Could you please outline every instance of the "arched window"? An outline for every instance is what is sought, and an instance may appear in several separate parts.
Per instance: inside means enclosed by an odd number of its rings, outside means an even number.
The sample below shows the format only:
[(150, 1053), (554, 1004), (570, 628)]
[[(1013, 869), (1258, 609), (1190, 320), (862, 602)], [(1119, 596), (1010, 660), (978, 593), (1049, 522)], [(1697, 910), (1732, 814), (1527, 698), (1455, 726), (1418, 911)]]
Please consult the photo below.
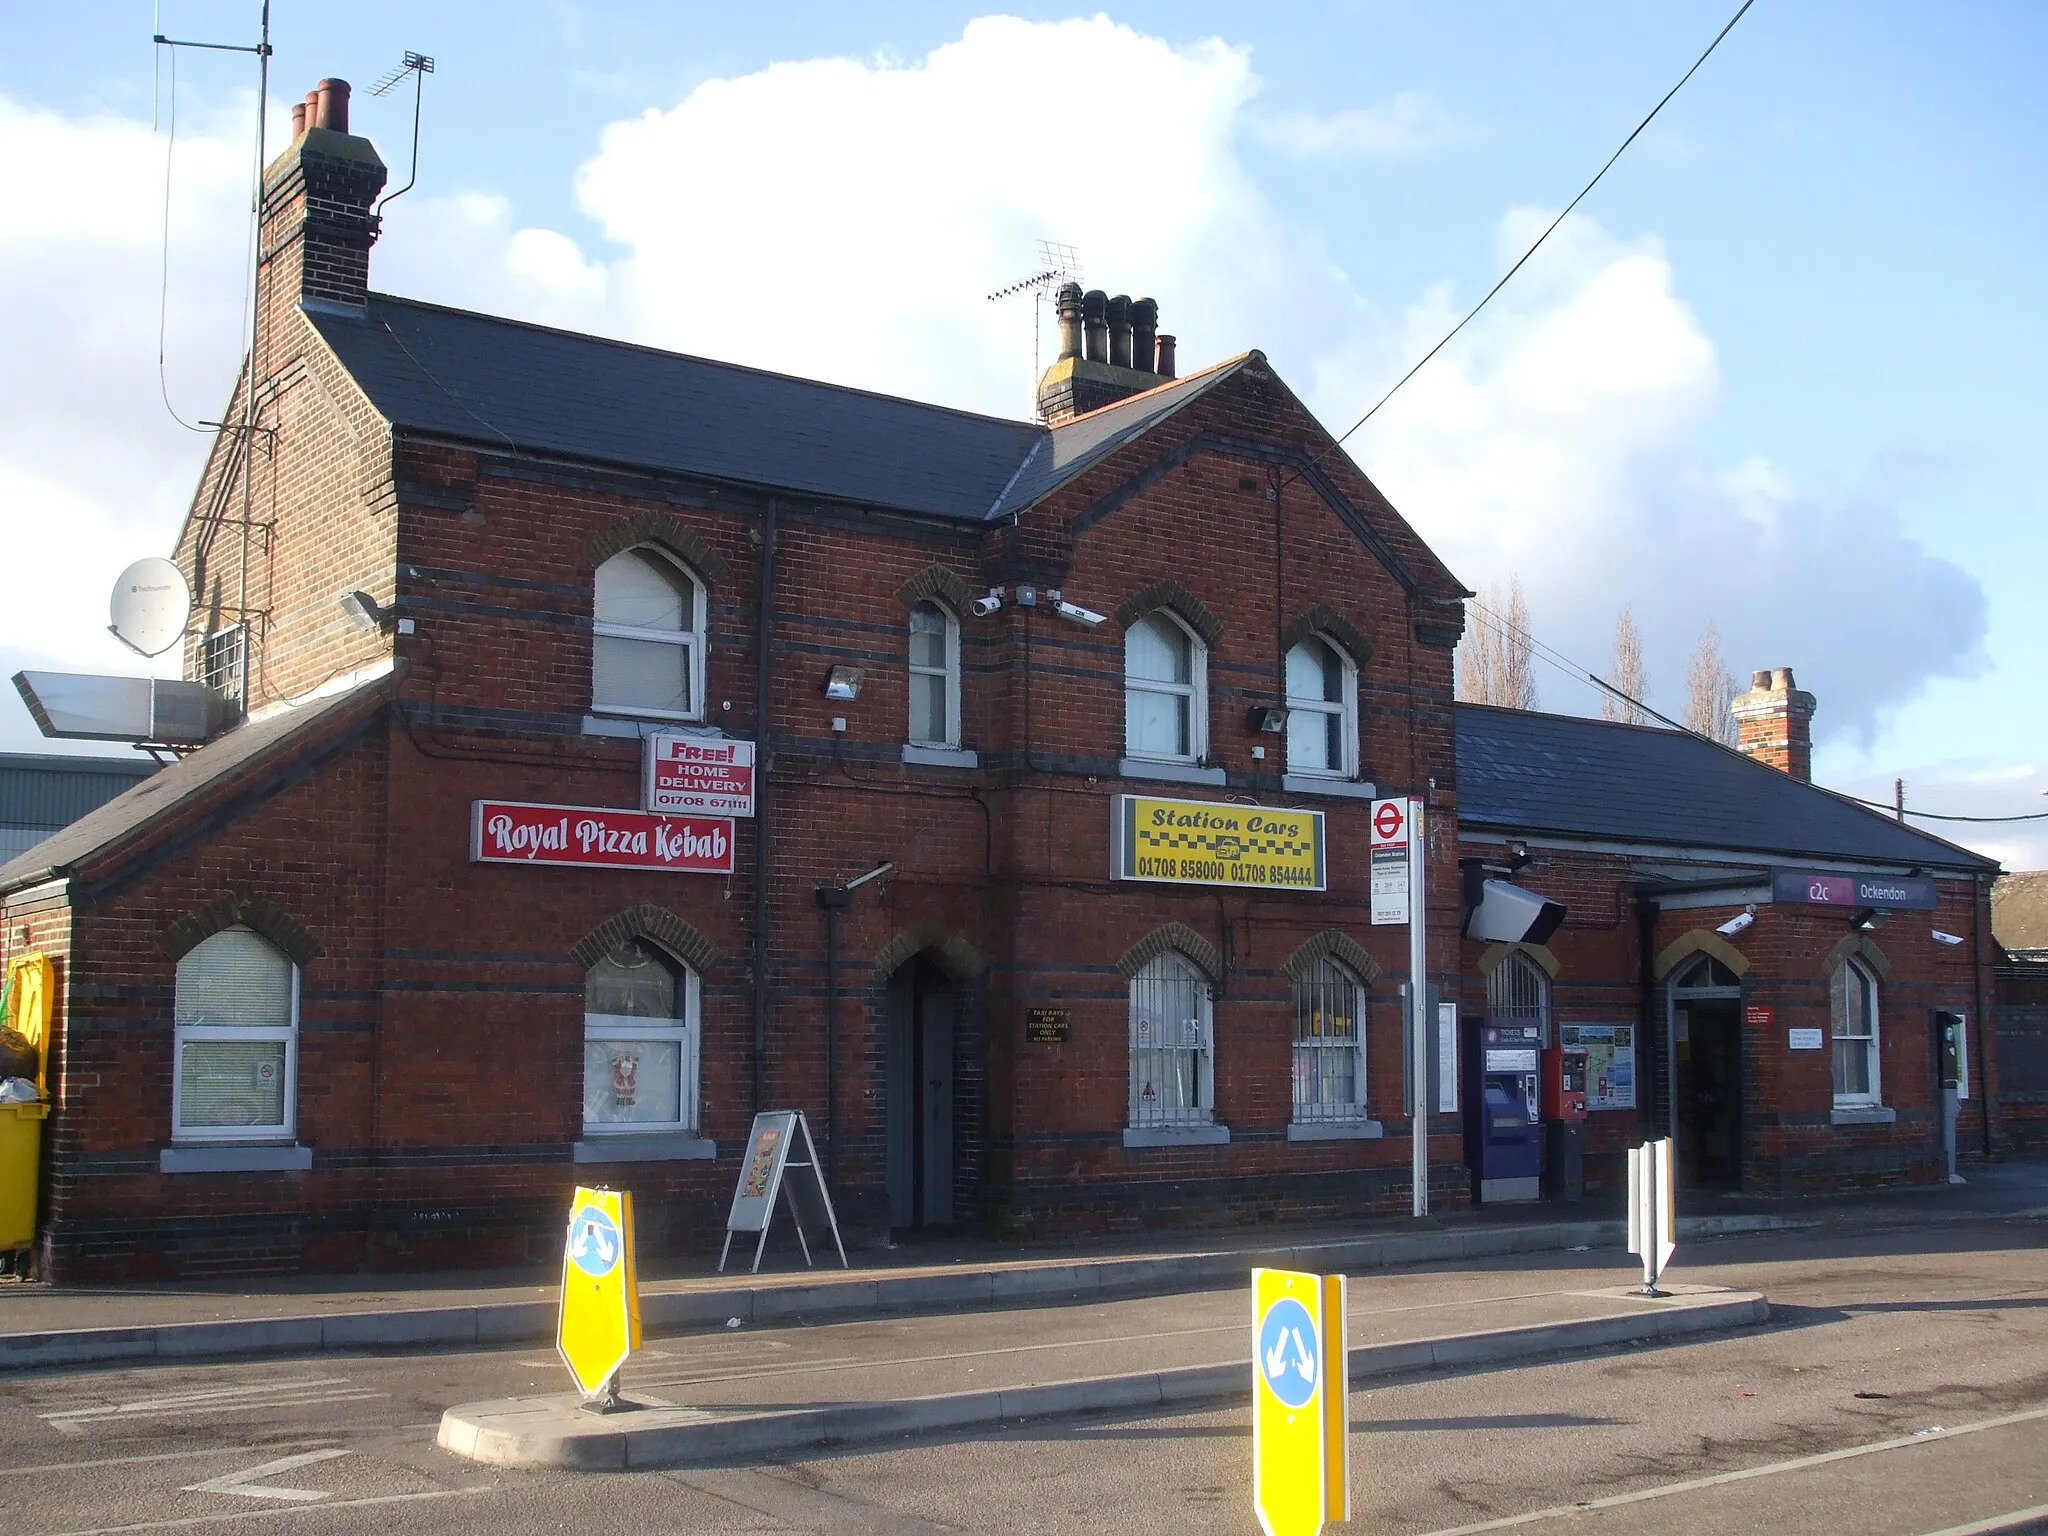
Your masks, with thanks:
[(1366, 988), (1352, 972), (1328, 956), (1321, 956), (1294, 983), (1295, 1019), (1293, 1037), (1293, 1120), (1297, 1123), (1357, 1119), (1366, 1117)]
[(1129, 757), (1194, 764), (1206, 755), (1206, 658), (1203, 643), (1173, 616), (1160, 610), (1134, 623), (1126, 633), (1126, 752)]
[(960, 745), (960, 632), (956, 618), (938, 603), (926, 599), (911, 608), (909, 634), (909, 742), (915, 745), (954, 749)]
[(1879, 1047), (1879, 988), (1876, 976), (1860, 960), (1848, 959), (1837, 969), (1831, 981), (1831, 1007), (1834, 1103), (1839, 1106), (1876, 1105), (1881, 1103)]
[(703, 719), (706, 600), (701, 582), (664, 552), (641, 546), (614, 555), (597, 568), (594, 585), (592, 705), (596, 711), (654, 718), (694, 720)]
[(642, 1132), (695, 1132), (698, 1123), (699, 987), (697, 975), (641, 940), (630, 941), (602, 957), (587, 971), (583, 1099), (586, 1136)]
[(289, 1140), (295, 1133), (296, 1034), (298, 995), (298, 968), (280, 949), (247, 927), (233, 927), (213, 934), (182, 956), (176, 968), (174, 1019), (176, 1066), (173, 1082), (173, 1139), (190, 1141)]
[(1487, 978), (1488, 1017), (1532, 1021), (1538, 1025), (1541, 1040), (1546, 1045), (1550, 1043), (1550, 978), (1541, 965), (1523, 950), (1508, 952)]
[(1148, 961), (1130, 982), (1130, 1123), (1133, 1129), (1206, 1124), (1213, 1120), (1213, 1028), (1211, 988), (1197, 967), (1184, 956), (1170, 949)]
[(1739, 989), (1742, 980), (1728, 966), (1710, 955), (1700, 954), (1685, 963), (1668, 984), (1675, 990), (1698, 988), (1722, 988)]
[(1287, 711), (1287, 773), (1334, 778), (1354, 778), (1358, 772), (1356, 667), (1338, 647), (1320, 636), (1309, 636), (1291, 649), (1286, 657)]

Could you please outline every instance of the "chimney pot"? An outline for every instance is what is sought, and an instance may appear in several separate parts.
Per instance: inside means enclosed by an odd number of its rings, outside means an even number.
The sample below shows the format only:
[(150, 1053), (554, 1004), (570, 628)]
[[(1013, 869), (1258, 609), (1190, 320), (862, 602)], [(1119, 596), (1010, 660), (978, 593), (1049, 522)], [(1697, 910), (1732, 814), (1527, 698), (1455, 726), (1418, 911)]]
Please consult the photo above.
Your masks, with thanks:
[(1090, 290), (1082, 295), (1085, 357), (1089, 361), (1106, 363), (1108, 359), (1107, 295), (1101, 290)]
[(305, 125), (308, 129), (320, 126), (319, 105), (320, 98), (318, 90), (309, 90), (305, 95), (303, 102)]
[(1768, 691), (1771, 686), (1771, 669), (1759, 669), (1752, 672), (1752, 689), (1760, 691)]
[(1176, 338), (1170, 334), (1159, 334), (1156, 338), (1156, 359), (1154, 371), (1164, 379), (1173, 379), (1175, 375), (1176, 356)]
[(1772, 686), (1775, 691), (1785, 691), (1790, 690), (1794, 687), (1793, 670), (1788, 667), (1774, 669), (1772, 676)]
[(1735, 698), (1729, 707), (1738, 727), (1738, 750), (1805, 783), (1811, 780), (1811, 720), (1818, 704), (1813, 694), (1795, 688), (1791, 667), (1754, 670), (1751, 689)]
[(316, 90), (317, 126), (345, 135), (349, 130), (348, 110), (351, 87), (346, 80), (330, 78), (319, 81)]
[(292, 131), (294, 140), (303, 135), (306, 128), (307, 108), (302, 102), (293, 104), (292, 111)]
[(1063, 360), (1078, 358), (1082, 355), (1082, 291), (1078, 283), (1070, 281), (1061, 285), (1056, 292), (1056, 309), (1060, 339), (1059, 359)]
[(1128, 295), (1119, 294), (1111, 298), (1106, 306), (1110, 351), (1109, 360), (1113, 366), (1128, 368), (1132, 366), (1132, 334), (1131, 301)]
[(1152, 298), (1140, 298), (1133, 302), (1130, 309), (1132, 329), (1131, 365), (1140, 372), (1154, 372), (1158, 305)]

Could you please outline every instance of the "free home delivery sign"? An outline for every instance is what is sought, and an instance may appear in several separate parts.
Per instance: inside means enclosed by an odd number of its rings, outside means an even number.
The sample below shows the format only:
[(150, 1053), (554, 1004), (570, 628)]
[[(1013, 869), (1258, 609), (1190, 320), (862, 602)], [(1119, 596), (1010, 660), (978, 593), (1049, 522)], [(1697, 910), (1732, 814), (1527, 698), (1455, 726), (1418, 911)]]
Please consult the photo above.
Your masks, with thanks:
[(691, 812), (723, 817), (751, 817), (755, 815), (754, 796), (755, 743), (748, 741), (657, 733), (646, 738), (642, 808), (652, 812)]
[(472, 861), (730, 874), (734, 871), (733, 822), (717, 818), (678, 816), (627, 809), (587, 808), (481, 799), (473, 804), (471, 836)]
[(1318, 891), (1327, 889), (1323, 812), (1121, 795), (1112, 798), (1112, 875), (1118, 879), (1153, 882), (1251, 886)]

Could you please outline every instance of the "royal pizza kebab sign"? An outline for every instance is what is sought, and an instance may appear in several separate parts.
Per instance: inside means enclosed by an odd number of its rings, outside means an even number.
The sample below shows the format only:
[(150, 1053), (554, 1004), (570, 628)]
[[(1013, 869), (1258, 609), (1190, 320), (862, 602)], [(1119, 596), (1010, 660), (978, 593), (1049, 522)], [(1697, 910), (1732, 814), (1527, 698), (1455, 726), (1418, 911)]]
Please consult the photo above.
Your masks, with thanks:
[(628, 809), (574, 807), (481, 799), (472, 804), (471, 859), (480, 862), (729, 874), (734, 871), (734, 823), (724, 818), (667, 814)]

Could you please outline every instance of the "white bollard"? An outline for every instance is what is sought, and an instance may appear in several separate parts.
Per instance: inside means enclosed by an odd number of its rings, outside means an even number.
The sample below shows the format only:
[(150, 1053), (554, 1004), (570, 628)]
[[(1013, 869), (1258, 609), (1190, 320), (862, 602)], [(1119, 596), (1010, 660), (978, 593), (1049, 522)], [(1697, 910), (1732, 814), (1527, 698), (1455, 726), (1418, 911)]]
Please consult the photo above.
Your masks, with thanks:
[(1661, 1295), (1655, 1285), (1675, 1249), (1675, 1224), (1672, 1140), (1665, 1138), (1628, 1151), (1629, 1251), (1643, 1259), (1644, 1295)]

